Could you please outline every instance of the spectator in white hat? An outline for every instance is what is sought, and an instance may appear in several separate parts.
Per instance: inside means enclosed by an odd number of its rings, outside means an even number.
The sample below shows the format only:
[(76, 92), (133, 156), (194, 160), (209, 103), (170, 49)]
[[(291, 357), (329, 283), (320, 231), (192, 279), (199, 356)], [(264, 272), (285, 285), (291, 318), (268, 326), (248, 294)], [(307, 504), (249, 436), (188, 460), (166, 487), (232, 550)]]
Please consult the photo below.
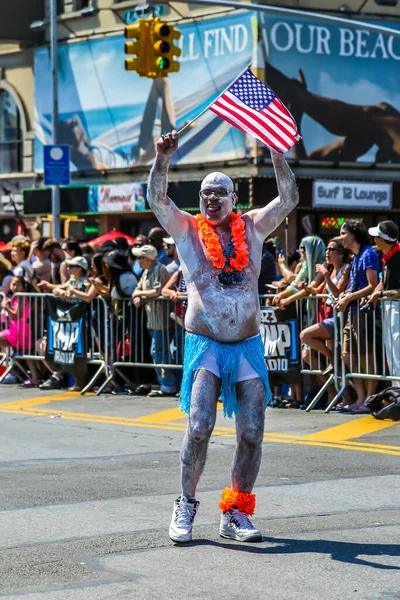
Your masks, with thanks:
[(76, 256), (65, 260), (69, 274), (69, 279), (65, 283), (58, 286), (52, 290), (54, 294), (58, 295), (64, 299), (71, 297), (69, 289), (71, 286), (83, 292), (87, 292), (91, 284), (87, 276), (88, 263), (85, 257), (80, 256)]
[[(383, 336), (387, 360), (390, 374), (400, 376), (400, 265), (400, 254), (399, 229), (393, 221), (383, 221), (376, 226), (369, 229), (369, 234), (373, 237), (377, 248), (383, 252), (382, 262), (383, 264), (383, 274), (382, 279), (369, 299), (370, 304), (376, 305), (377, 301), (387, 298), (383, 303)], [(400, 387), (400, 381), (392, 381), (393, 387)]]
[(166, 267), (167, 270), (170, 276), (179, 270), (180, 264), (174, 239), (170, 237), (163, 238), (163, 239), (167, 252), (167, 256), (172, 260)]

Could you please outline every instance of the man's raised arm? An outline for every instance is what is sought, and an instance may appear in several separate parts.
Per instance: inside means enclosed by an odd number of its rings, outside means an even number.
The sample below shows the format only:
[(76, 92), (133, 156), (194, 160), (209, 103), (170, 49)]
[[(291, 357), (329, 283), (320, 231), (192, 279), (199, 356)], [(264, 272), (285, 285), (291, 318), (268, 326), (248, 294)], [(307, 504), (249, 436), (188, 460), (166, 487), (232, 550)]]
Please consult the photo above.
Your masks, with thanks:
[(187, 232), (189, 221), (192, 217), (187, 213), (178, 209), (172, 200), (167, 196), (168, 178), (168, 172), (171, 157), (178, 148), (178, 132), (172, 131), (158, 140), (156, 146), (156, 157), (150, 172), (148, 181), (147, 198), (149, 204), (163, 228), (177, 241), (183, 238)]
[(254, 221), (256, 232), (261, 241), (264, 241), (280, 224), (298, 204), (299, 199), (295, 176), (290, 169), (283, 155), (271, 149), (270, 150), (273, 164), (275, 172), (279, 196), (272, 201), (266, 206), (262, 208), (250, 211), (246, 214)]

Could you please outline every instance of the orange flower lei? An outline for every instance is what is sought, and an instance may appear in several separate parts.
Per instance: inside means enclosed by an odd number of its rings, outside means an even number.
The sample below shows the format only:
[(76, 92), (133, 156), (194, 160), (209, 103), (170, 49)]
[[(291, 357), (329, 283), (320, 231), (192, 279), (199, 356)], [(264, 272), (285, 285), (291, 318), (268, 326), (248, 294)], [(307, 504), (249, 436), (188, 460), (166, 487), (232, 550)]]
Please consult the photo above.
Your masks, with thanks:
[(213, 266), (218, 269), (223, 269), (227, 272), (242, 271), (247, 265), (249, 261), (249, 255), (245, 232), (245, 223), (239, 214), (232, 213), (230, 227), (232, 235), (232, 240), (235, 256), (229, 256), (229, 265), (225, 269), (226, 260), (219, 239), (213, 227), (207, 223), (203, 215), (199, 214), (196, 218), (201, 239), (205, 245), (208, 255)]

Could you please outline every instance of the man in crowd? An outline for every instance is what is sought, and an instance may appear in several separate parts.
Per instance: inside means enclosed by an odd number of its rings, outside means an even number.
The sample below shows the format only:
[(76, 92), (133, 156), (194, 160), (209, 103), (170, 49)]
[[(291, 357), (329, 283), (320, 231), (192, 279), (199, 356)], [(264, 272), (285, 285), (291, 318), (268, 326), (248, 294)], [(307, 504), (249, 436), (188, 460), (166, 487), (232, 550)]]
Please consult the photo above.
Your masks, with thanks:
[(178, 256), (174, 239), (172, 237), (168, 237), (163, 239), (167, 250), (167, 254), (171, 261), (166, 267), (168, 272), (170, 276), (179, 270), (180, 264), (179, 258)]
[(259, 333), (260, 313), (258, 286), (263, 242), (298, 203), (295, 179), (282, 155), (270, 150), (277, 179), (279, 197), (262, 209), (250, 211), (242, 217), (233, 213), (236, 197), (231, 179), (222, 173), (212, 173), (202, 181), (200, 193), (200, 214), (196, 217), (180, 210), (167, 195), (168, 171), (171, 158), (178, 148), (178, 133), (174, 131), (158, 140), (156, 157), (148, 182), (148, 200), (160, 223), (175, 240), (188, 292), (188, 305), (185, 320), (187, 334), (185, 348), (185, 369), (181, 388), (180, 405), (189, 414), (186, 433), (181, 453), (181, 494), (175, 503), (169, 533), (174, 542), (189, 542), (192, 536), (192, 524), (200, 503), (195, 499), (196, 488), (206, 460), (208, 443), (215, 424), (217, 400), (222, 386), (225, 415), (236, 415), (237, 444), (232, 469), (232, 485), (223, 492), (220, 507), (222, 511), (220, 536), (239, 540), (261, 541), (261, 534), (249, 521), (255, 507), (255, 496), (252, 491), (260, 467), (265, 407), (270, 399), (268, 374), (264, 358), (264, 347)]
[[(378, 285), (369, 300), (370, 304), (376, 305), (377, 301), (383, 299), (387, 299), (383, 304), (383, 337), (385, 344), (386, 356), (390, 375), (400, 376), (400, 283), (400, 257), (399, 230), (396, 224), (392, 221), (383, 221), (376, 226), (369, 229), (369, 233), (374, 239), (375, 244), (379, 250), (383, 251), (382, 263), (383, 261), (383, 275), (382, 280)], [(392, 381), (393, 387), (400, 387), (400, 381)]]
[(264, 242), (262, 259), (261, 262), (261, 268), (260, 275), (258, 281), (259, 295), (267, 294), (269, 290), (266, 286), (275, 282), (277, 278), (276, 267), (276, 246), (273, 240), (269, 239)]
[[(144, 305), (147, 317), (147, 327), (152, 338), (151, 353), (154, 364), (171, 364), (169, 348), (170, 344), (169, 333), (169, 319), (168, 303), (160, 300), (154, 301), (156, 297), (161, 295), (161, 290), (170, 277), (165, 266), (157, 260), (157, 249), (151, 245), (145, 245), (139, 248), (131, 248), (132, 255), (138, 258), (139, 264), (144, 271), (132, 296), (136, 308)], [(174, 395), (176, 391), (175, 376), (173, 370), (157, 368), (156, 371), (160, 386), (160, 390), (152, 390), (147, 397), (161, 397)]]
[(165, 231), (159, 227), (156, 227), (151, 229), (148, 235), (148, 241), (150, 245), (154, 246), (157, 250), (157, 261), (166, 266), (171, 262), (171, 259), (168, 255), (167, 250), (164, 243)]

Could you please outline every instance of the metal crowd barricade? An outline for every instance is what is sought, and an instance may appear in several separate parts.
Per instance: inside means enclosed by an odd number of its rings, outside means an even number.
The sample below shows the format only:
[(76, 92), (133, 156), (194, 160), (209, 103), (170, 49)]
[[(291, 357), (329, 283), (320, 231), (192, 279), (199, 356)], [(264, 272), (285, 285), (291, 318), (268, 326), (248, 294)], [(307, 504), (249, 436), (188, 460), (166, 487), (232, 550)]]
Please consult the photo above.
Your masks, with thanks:
[(186, 297), (180, 296), (177, 303), (160, 296), (153, 299), (143, 299), (140, 307), (136, 308), (131, 299), (115, 299), (111, 301), (110, 316), (110, 325), (111, 369), (108, 377), (101, 387), (100, 392), (112, 380), (119, 376), (128, 386), (132, 384), (135, 378), (134, 369), (143, 368), (154, 368), (160, 373), (170, 370), (178, 371), (183, 369), (184, 329), (184, 304)]
[[(17, 345), (10, 353), (6, 371), (0, 379), (0, 383), (11, 370), (22, 373), (25, 378), (29, 379), (29, 374), (25, 365), (26, 361), (45, 361), (47, 338), (47, 318), (46, 297), (55, 295), (35, 292), (36, 293), (18, 293), (13, 296), (23, 299), (17, 304), (16, 332)], [(98, 369), (80, 393), (83, 394), (90, 390), (103, 372), (108, 376), (110, 359), (109, 354), (109, 330), (107, 305), (103, 298), (99, 297), (88, 303), (87, 322), (87, 363), (98, 365)], [(76, 298), (74, 302), (80, 302)]]
[[(341, 349), (341, 356), (340, 365), (336, 365), (335, 369), (340, 368), (342, 384), (336, 395), (327, 407), (326, 412), (330, 411), (338, 402), (350, 380), (359, 379), (363, 380), (391, 382), (396, 386), (400, 386), (400, 301), (382, 298), (377, 309), (365, 310), (358, 300), (356, 309), (345, 314), (341, 313), (339, 334)], [(349, 349), (347, 364), (343, 352), (345, 341), (345, 336), (349, 338), (347, 345)]]
[(315, 294), (302, 298), (297, 301), (297, 310), (300, 323), (300, 335), (304, 330), (313, 325), (320, 323), (327, 318), (333, 318), (333, 324), (334, 328), (333, 332), (332, 339), (325, 342), (330, 344), (333, 355), (333, 371), (326, 375), (324, 373), (328, 366), (328, 361), (326, 356), (320, 352), (311, 349), (307, 346), (302, 345), (301, 360), (301, 373), (304, 375), (326, 377), (326, 381), (322, 385), (318, 392), (307, 406), (306, 411), (310, 412), (317, 404), (329, 387), (333, 385), (338, 392), (341, 378), (339, 368), (339, 359), (337, 350), (338, 346), (339, 316), (337, 312), (333, 310), (333, 305), (332, 298), (327, 294)]

